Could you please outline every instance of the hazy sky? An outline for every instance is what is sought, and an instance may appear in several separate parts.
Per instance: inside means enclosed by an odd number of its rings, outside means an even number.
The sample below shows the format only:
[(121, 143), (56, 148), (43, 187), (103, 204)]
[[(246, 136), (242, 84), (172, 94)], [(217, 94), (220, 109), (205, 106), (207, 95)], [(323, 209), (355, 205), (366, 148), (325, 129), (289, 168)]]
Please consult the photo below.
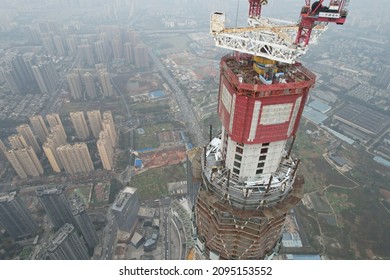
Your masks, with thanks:
[[(237, 17), (240, 25), (245, 24), (248, 11), (248, 0), (0, 0), (0, 10), (1, 16), (13, 14), (33, 9), (37, 12), (46, 7), (52, 10), (59, 8), (57, 12), (53, 11), (53, 18), (64, 9), (65, 11), (68, 4), (72, 7), (79, 3), (81, 7), (87, 7), (84, 12), (88, 13), (88, 7), (101, 7), (103, 12), (108, 6), (115, 6), (119, 7), (125, 5), (133, 4), (139, 9), (155, 9), (162, 8), (187, 10), (189, 15), (198, 16), (202, 16), (201, 20), (206, 19), (211, 12), (216, 11), (221, 11), (225, 12), (230, 22), (235, 22)], [(347, 21), (347, 25), (358, 25), (362, 21), (366, 23), (371, 21), (376, 24), (380, 23), (387, 28), (390, 24), (388, 14), (388, 8), (390, 8), (390, 0), (377, 0), (373, 1), (361, 0), (350, 0), (349, 9), (350, 13)], [(264, 6), (262, 15), (266, 16), (295, 21), (299, 19), (300, 8), (304, 5), (305, 0), (269, 0), (269, 4)], [(45, 11), (46, 18), (50, 18), (50, 11)], [(331, 0), (325, 0), (326, 4)]]

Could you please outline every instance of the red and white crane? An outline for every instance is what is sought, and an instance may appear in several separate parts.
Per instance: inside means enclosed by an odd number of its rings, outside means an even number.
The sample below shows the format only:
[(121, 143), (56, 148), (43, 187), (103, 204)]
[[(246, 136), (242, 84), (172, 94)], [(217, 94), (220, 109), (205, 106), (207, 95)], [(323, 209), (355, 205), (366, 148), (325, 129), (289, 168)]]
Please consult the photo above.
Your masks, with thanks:
[(312, 4), (310, 0), (305, 0), (305, 5), (301, 10), (299, 22), (294, 23), (268, 18), (261, 17), (262, 6), (267, 4), (268, 0), (248, 0), (249, 4), (248, 27), (238, 28), (226, 28), (225, 25), (226, 18), (224, 13), (220, 12), (216, 12), (212, 14), (210, 27), (216, 46), (273, 60), (280, 62), (291, 64), (295, 62), (297, 58), (304, 54), (307, 50), (308, 43), (315, 41), (326, 29), (328, 23), (344, 24), (348, 13), (346, 7), (349, 3), (349, 0), (330, 0), (327, 6), (323, 5), (324, 0), (316, 1)]

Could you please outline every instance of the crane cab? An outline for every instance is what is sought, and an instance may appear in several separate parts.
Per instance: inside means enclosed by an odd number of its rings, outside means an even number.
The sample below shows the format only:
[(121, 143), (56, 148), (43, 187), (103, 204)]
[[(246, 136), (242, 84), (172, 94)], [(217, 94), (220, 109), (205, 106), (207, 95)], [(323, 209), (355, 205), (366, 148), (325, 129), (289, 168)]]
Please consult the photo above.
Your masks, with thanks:
[(340, 25), (344, 24), (347, 16), (347, 11), (344, 7), (348, 4), (347, 0), (331, 0), (329, 6), (322, 5), (323, 1), (316, 1), (310, 6), (304, 6), (301, 11), (301, 17), (310, 18), (315, 21), (320, 22), (334, 22)]

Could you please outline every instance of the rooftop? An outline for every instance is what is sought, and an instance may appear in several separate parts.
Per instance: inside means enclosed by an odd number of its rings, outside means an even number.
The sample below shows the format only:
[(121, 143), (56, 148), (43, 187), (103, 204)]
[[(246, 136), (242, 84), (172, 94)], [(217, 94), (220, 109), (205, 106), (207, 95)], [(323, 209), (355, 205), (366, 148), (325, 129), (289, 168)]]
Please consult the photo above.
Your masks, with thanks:
[(238, 88), (238, 94), (243, 94), (249, 91), (256, 92), (256, 97), (269, 96), (269, 94), (285, 94), (300, 93), (301, 91), (294, 89), (313, 86), (315, 79), (315, 75), (305, 68), (299, 63), (293, 65), (285, 64), (277, 64), (277, 74), (275, 74), (270, 85), (265, 84), (259, 77), (259, 75), (253, 68), (253, 56), (246, 56), (242, 57), (238, 60), (235, 56), (227, 55), (221, 59), (221, 66), (222, 72), (228, 80)]
[(16, 196), (16, 192), (14, 190), (13, 192), (7, 193), (0, 193), (0, 202), (8, 202), (12, 201), (15, 197)]
[(323, 123), (328, 117), (322, 113), (310, 107), (305, 107), (303, 113), (303, 117), (318, 125), (319, 124)]
[(72, 232), (74, 230), (74, 226), (71, 224), (64, 224), (49, 240), (50, 244), (49, 248), (52, 246), (57, 246), (63, 242)]
[(370, 134), (377, 134), (385, 128), (390, 122), (390, 118), (383, 114), (377, 112), (369, 108), (367, 108), (357, 104), (349, 104), (338, 110), (335, 114), (335, 118), (364, 132)]
[(137, 188), (131, 187), (127, 187), (121, 191), (118, 195), (111, 208), (112, 209), (118, 211), (122, 211), (122, 210), (126, 204), (126, 203), (132, 196), (137, 190)]
[(37, 196), (48, 195), (61, 194), (64, 190), (65, 187), (63, 186), (41, 186), (37, 188), (36, 191)]
[(325, 103), (318, 100), (315, 100), (310, 103), (307, 105), (314, 109), (324, 114), (324, 113), (328, 112), (331, 108), (330, 106)]

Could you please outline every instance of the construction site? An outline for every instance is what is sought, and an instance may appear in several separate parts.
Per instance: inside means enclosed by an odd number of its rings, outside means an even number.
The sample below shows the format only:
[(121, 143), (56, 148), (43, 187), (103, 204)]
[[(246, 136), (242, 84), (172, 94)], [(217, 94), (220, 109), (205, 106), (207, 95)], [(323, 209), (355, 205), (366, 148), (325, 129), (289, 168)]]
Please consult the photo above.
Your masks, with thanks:
[(210, 143), (202, 149), (196, 148), (193, 153), (198, 155), (192, 157), (192, 180), (200, 186), (195, 204), (194, 217), (193, 221), (195, 244), (188, 257), (190, 259), (271, 259), (279, 252), (286, 215), (302, 200), (304, 179), (296, 175), (300, 160), (292, 157), (291, 153), (300, 121), (309, 93), (315, 82), (315, 75), (296, 60), (306, 52), (308, 44), (320, 36), (330, 22), (344, 24), (347, 15), (346, 6), (349, 1), (330, 1), (329, 6), (323, 6), (323, 1), (317, 1), (312, 4), (307, 0), (301, 11), (300, 20), (296, 25), (261, 17), (261, 9), (268, 1), (249, 0), (248, 27), (225, 28), (226, 16), (221, 12), (216, 12), (211, 15), (210, 30), (217, 46), (234, 51), (234, 53), (222, 57), (220, 64), (220, 80), (218, 98), (218, 114), (222, 124), (222, 133), (213, 139), (210, 130)]

